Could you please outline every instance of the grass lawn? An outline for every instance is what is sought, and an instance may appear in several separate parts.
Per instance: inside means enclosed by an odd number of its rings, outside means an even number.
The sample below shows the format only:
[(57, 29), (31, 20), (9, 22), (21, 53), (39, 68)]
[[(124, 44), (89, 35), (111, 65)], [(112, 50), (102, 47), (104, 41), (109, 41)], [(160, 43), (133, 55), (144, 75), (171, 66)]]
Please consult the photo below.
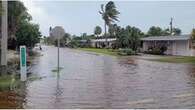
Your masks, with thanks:
[(110, 49), (106, 49), (92, 48), (78, 48), (78, 50), (89, 51), (90, 52), (94, 52), (99, 54), (103, 54), (115, 56), (119, 56), (117, 52), (118, 51), (114, 51)]
[[(195, 64), (195, 56), (163, 56), (158, 58), (152, 59), (149, 60), (162, 62), (177, 63), (186, 63)], [(98, 54), (105, 54), (113, 56), (120, 56), (117, 51), (114, 51), (110, 49), (106, 49), (92, 48), (78, 48), (78, 50), (93, 52), (97, 53)]]
[(0, 79), (0, 91), (9, 90), (11, 85), (15, 84), (16, 85), (19, 83), (19, 79), (12, 75), (4, 75), (6, 76), (1, 76)]
[(154, 59), (152, 60), (163, 62), (177, 63), (188, 63), (195, 64), (195, 57), (193, 56), (165, 56), (160, 58)]

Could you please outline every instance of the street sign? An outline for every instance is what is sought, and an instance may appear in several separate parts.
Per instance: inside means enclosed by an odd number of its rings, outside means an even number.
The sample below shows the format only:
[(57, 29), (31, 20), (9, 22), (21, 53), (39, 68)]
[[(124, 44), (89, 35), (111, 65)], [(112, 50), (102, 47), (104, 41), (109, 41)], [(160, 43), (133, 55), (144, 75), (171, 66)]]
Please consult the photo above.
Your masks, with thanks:
[(20, 46), (20, 77), (21, 81), (26, 81), (27, 77), (27, 73), (26, 64), (26, 46)]
[(52, 36), (53, 36), (57, 39), (59, 39), (63, 37), (65, 33), (64, 29), (62, 28), (64, 27), (58, 26), (54, 27), (51, 31)]
[(57, 57), (58, 55), (57, 60), (57, 70), (59, 74), (59, 52), (60, 42), (60, 38), (61, 38), (65, 35), (65, 31), (64, 31), (63, 27), (59, 26), (57, 26), (53, 29), (52, 29), (51, 33), (53, 37), (54, 35), (55, 39), (56, 37), (58, 42), (57, 44), (58, 48), (57, 53), (58, 53)]

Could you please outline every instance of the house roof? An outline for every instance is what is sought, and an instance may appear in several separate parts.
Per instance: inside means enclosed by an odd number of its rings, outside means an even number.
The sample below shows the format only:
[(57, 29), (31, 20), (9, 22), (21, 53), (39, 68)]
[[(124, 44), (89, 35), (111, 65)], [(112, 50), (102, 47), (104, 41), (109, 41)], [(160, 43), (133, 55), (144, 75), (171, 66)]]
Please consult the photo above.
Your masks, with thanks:
[(141, 38), (142, 41), (167, 41), (180, 40), (188, 40), (192, 37), (189, 35), (181, 35), (177, 36), (155, 36), (149, 37)]
[[(90, 40), (93, 42), (106, 42), (106, 39), (104, 38), (102, 39), (96, 39)], [(113, 41), (117, 40), (115, 39), (117, 38), (108, 38), (107, 40), (108, 42)]]

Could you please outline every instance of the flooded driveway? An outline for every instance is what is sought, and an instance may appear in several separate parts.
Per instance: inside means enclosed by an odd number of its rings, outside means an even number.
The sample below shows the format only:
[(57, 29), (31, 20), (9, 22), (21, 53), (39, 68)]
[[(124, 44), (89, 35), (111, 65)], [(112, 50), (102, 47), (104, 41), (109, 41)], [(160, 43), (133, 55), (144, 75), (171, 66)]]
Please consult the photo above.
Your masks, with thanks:
[(60, 49), (60, 64), (63, 69), (60, 72), (59, 76), (51, 70), (55, 70), (57, 65), (56, 56), (57, 49), (54, 47), (44, 46), (42, 54), (44, 55), (34, 60), (35, 65), (32, 69), (33, 73), (44, 78), (27, 83), (25, 90), (25, 101), (23, 104), (23, 108), (195, 108), (195, 67), (192, 65), (167, 63), (155, 62), (130, 58), (120, 58), (103, 55), (97, 55), (92, 53), (63, 48)]

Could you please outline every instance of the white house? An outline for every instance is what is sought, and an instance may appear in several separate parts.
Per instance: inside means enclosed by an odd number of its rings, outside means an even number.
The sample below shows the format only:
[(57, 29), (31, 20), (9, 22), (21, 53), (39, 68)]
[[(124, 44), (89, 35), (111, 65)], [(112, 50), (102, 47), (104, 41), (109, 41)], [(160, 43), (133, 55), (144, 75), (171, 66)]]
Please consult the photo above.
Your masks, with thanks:
[[(92, 47), (101, 48), (105, 47), (106, 45), (106, 39), (104, 38), (100, 39), (92, 39), (91, 42)], [(113, 44), (114, 42), (115, 44), (116, 38), (107, 38), (108, 47), (110, 47), (111, 48)]]
[(170, 55), (175, 55), (188, 56), (192, 56), (193, 52), (192, 54), (191, 44), (192, 46), (191, 40), (191, 36), (189, 35), (183, 35), (179, 36), (158, 36), (142, 38), (141, 40), (142, 42), (142, 51), (148, 51), (152, 48), (156, 47), (159, 48), (163, 46), (164, 46), (168, 49), (165, 52), (165, 54)]

